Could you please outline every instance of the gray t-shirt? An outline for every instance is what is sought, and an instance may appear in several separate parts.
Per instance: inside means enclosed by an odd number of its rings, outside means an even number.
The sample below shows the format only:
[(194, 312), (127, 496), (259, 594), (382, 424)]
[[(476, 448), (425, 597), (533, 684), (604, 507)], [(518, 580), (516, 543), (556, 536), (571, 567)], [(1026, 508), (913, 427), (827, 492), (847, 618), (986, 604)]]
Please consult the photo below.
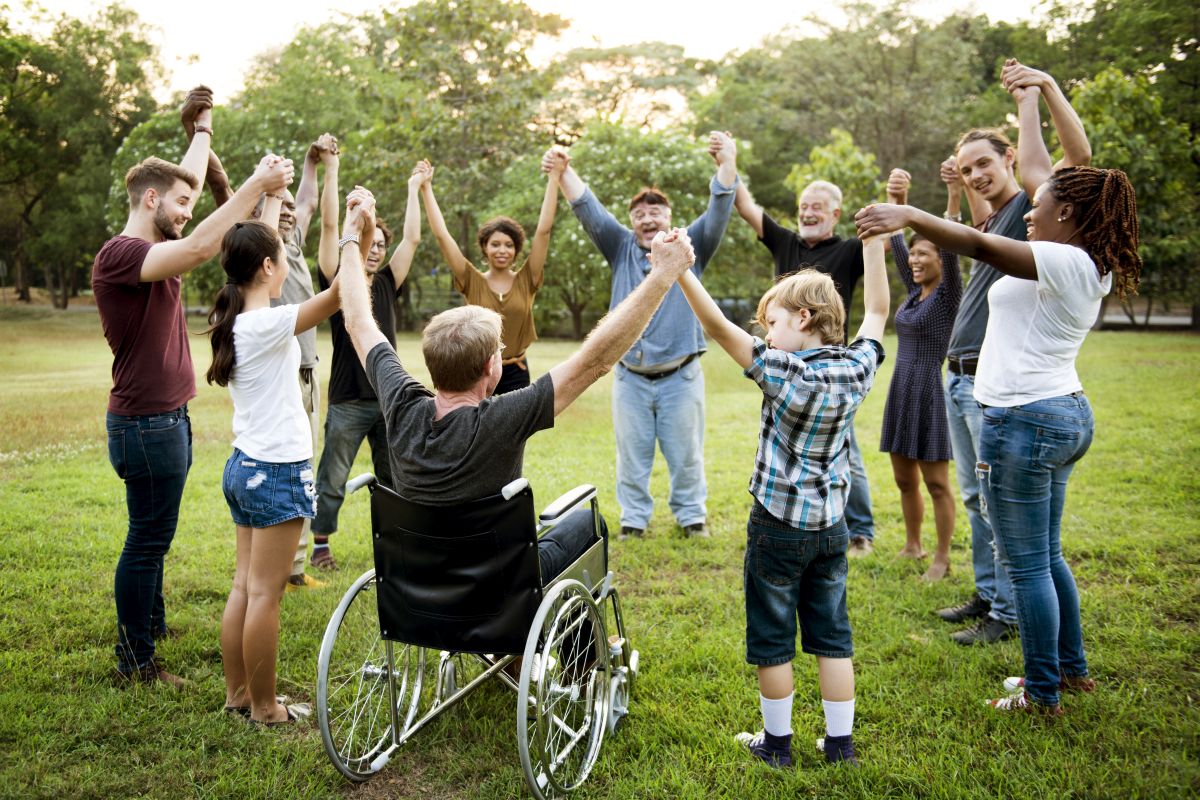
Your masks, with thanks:
[[(272, 306), (300, 304), (315, 296), (312, 275), (303, 255), (304, 233), (297, 227), (285, 242), (285, 253), (290, 267), (282, 288), (280, 298), (272, 301)], [(318, 360), (316, 342), (316, 326), (296, 336), (301, 348), (301, 368), (316, 367)]]
[(494, 495), (522, 474), (525, 441), (536, 432), (554, 427), (554, 388), (549, 374), (544, 374), (529, 387), (483, 400), (478, 406), (458, 408), (436, 421), (433, 394), (405, 371), (391, 345), (382, 342), (368, 353), (365, 372), (379, 399), (384, 418), (396, 492), (413, 501), (429, 505), (452, 505)]
[[(948, 347), (948, 355), (958, 358), (977, 358), (981, 350), (989, 319), (988, 293), (991, 287), (1003, 274), (990, 265), (976, 260), (973, 266), (968, 283), (960, 302)], [(985, 232), (1020, 241), (1027, 240), (1027, 231), (1023, 216), (1031, 209), (1031, 203), (1025, 191), (1020, 191), (987, 220), (983, 228)]]

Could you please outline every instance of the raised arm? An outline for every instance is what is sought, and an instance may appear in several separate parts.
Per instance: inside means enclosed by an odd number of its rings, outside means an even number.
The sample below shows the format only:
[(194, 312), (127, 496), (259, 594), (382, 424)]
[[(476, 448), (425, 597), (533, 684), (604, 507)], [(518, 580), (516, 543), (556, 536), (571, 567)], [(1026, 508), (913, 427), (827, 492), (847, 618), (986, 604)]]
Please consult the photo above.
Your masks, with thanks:
[(988, 263), (1005, 274), (1036, 281), (1037, 273), (1032, 250), (1028, 243), (997, 235), (982, 233), (972, 227), (941, 219), (909, 206), (878, 204), (865, 207), (855, 215), (859, 238), (864, 239), (909, 227), (926, 237), (937, 246), (955, 253)]
[(320, 198), (320, 234), (318, 248), (318, 266), (327, 281), (332, 282), (338, 271), (338, 245), (339, 233), (338, 229), (340, 214), (339, 177), (340, 156), (336, 148), (321, 150), (319, 157), (324, 169), (324, 183)]
[(573, 169), (570, 165), (570, 157), (565, 151), (552, 147), (543, 155), (542, 168), (543, 173), (553, 176), (557, 164), (560, 159), (566, 159), (566, 163), (558, 173), (557, 177), (559, 185), (569, 203), (573, 203), (581, 197), (587, 188), (584, 182)]
[(874, 236), (863, 241), (864, 277), (864, 317), (855, 338), (865, 338), (882, 342), (883, 335), (889, 311), (890, 296), (884, 260), (884, 242), (882, 236)]
[(739, 214), (751, 227), (760, 239), (763, 235), (763, 208), (756, 203), (744, 182), (739, 182), (736, 188), (734, 205)]
[(340, 280), (336, 275), (330, 287), (303, 302), (298, 309), (296, 324), (294, 332), (297, 335), (314, 327), (327, 319), (339, 309), (340, 295)]
[(650, 255), (651, 271), (632, 293), (598, 323), (579, 350), (565, 361), (549, 370), (555, 393), (555, 416), (559, 414), (589, 386), (610, 370), (616, 362), (636, 341), (661, 303), (668, 290), (694, 262), (695, 256), (685, 231), (677, 228), (666, 234), (660, 232), (653, 242)]
[[(186, 97), (181, 110), (181, 120), (190, 145), (179, 166), (197, 176), (207, 175), (213, 131), (212, 92), (208, 87), (201, 85), (190, 91)], [(188, 211), (192, 210), (199, 198), (199, 191), (190, 196)]]
[(263, 206), (260, 214), (258, 220), (274, 230), (277, 230), (282, 205), (283, 195), (278, 193), (268, 193), (263, 196)]
[(718, 182), (727, 187), (732, 187), (737, 179), (736, 154), (736, 144), (730, 131), (710, 131), (708, 150), (718, 167), (716, 178)]
[(462, 285), (465, 281), (466, 271), (473, 268), (465, 256), (449, 231), (433, 191), (431, 175), (431, 179), (423, 183), (421, 189), (421, 194), (425, 207), (427, 220), (444, 259), (458, 285)]
[(423, 186), (431, 179), (433, 170), (428, 161), (423, 160), (416, 165), (409, 179), (402, 240), (393, 252), (388, 265), (392, 272), (396, 287), (401, 286), (409, 273), (416, 250), (420, 241), (421, 225), (419, 195)]
[(217, 254), (225, 232), (237, 222), (247, 219), (262, 193), (279, 194), (291, 182), (293, 173), (292, 161), (273, 156), (264, 157), (254, 173), (226, 204), (217, 209), (198, 225), (190, 235), (182, 239), (157, 243), (150, 248), (142, 265), (139, 277), (140, 282), (153, 282), (185, 274)]
[(234, 192), (222, 163), (216, 153), (210, 150), (207, 171), (205, 177), (205, 182), (208, 186), (216, 207), (224, 205), (233, 196)]
[(317, 168), (321, 160), (322, 151), (331, 148), (336, 155), (337, 149), (337, 141), (331, 134), (325, 133), (309, 146), (305, 156), (300, 182), (295, 197), (295, 205), (296, 229), (306, 234), (314, 214), (318, 207)]
[[(1048, 178), (1051, 171), (1058, 168), (1090, 165), (1092, 153), (1083, 124), (1058, 84), (1049, 74), (1024, 65), (1014, 59), (1009, 59), (1002, 71), (1002, 81), (1005, 88), (1012, 93), (1017, 102), (1021, 129), (1018, 144), (1018, 165), (1025, 190), (1031, 198), (1037, 187)], [(1022, 142), (1026, 137), (1026, 125), (1022, 110), (1023, 90), (1034, 90), (1032, 117), (1038, 121), (1037, 94), (1044, 98), (1064, 153), (1063, 158), (1058, 164), (1051, 164), (1049, 154), (1031, 153), (1030, 177), (1026, 176), (1026, 167), (1022, 162)], [(1042, 141), (1039, 123), (1037, 141)]]
[[(887, 248), (891, 250), (898, 273), (906, 289), (910, 293), (916, 289), (912, 276), (909, 260), (909, 255), (902, 230), (897, 230), (887, 240)], [(911, 175), (906, 170), (899, 168), (894, 168), (889, 175), (886, 187), (888, 202), (897, 205), (906, 205), (911, 184)]]
[(554, 222), (557, 210), (559, 182), (562, 174), (569, 165), (569, 157), (563, 150), (554, 150), (555, 156), (552, 167), (547, 177), (547, 182), (535, 234), (532, 240), (530, 253), (525, 268), (531, 270), (531, 276), (534, 286), (541, 285)]
[(726, 318), (693, 271), (687, 270), (678, 281), (687, 301), (700, 322), (706, 334), (719, 344), (743, 369), (748, 367), (752, 359), (753, 339), (750, 334)]
[[(343, 251), (338, 278), (341, 284), (341, 303), (346, 329), (361, 363), (365, 369), (367, 355), (377, 345), (387, 341), (373, 315), (362, 255), (358, 248), (348, 244)], [(368, 191), (356, 189), (347, 198), (343, 236), (357, 236), (363, 240), (374, 228), (374, 198)]]
[(709, 142), (709, 152), (718, 165), (717, 173), (710, 182), (710, 198), (706, 211), (687, 228), (695, 250), (700, 269), (704, 268), (718, 248), (727, 228), (734, 202), (738, 180), (736, 165), (736, 144), (727, 132), (711, 131)]

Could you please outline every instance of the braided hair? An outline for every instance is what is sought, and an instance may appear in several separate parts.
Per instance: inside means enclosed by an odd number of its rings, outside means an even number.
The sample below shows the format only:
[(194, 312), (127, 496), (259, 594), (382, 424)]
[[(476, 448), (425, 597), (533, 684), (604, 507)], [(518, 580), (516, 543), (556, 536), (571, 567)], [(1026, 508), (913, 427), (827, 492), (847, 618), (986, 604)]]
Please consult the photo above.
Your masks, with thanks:
[(1126, 174), (1122, 170), (1085, 167), (1068, 167), (1053, 173), (1048, 182), (1048, 189), (1058, 202), (1071, 203), (1076, 207), (1075, 219), (1084, 249), (1098, 266), (1101, 275), (1113, 273), (1117, 295), (1122, 299), (1137, 292), (1142, 262), (1138, 252), (1139, 230), (1135, 191)]

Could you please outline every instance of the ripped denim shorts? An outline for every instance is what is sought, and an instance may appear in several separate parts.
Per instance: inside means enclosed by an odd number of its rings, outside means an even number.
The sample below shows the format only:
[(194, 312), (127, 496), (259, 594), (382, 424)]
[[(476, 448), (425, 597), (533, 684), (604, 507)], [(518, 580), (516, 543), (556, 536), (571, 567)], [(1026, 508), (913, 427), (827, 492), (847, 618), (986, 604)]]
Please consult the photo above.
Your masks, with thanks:
[(256, 460), (235, 448), (225, 466), (223, 477), (223, 491), (235, 525), (261, 529), (299, 518), (314, 518), (316, 511), (316, 495), (313, 466), (310, 460), (290, 463), (273, 463)]

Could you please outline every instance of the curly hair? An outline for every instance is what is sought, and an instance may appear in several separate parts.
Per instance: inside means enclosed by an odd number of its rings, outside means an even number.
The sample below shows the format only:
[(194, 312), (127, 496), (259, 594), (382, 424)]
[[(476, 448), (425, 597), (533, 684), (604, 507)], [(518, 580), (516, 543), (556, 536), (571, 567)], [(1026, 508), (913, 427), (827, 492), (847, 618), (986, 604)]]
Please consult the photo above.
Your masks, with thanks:
[(479, 230), (477, 240), (481, 252), (486, 252), (486, 244), (493, 234), (500, 232), (510, 237), (514, 244), (516, 253), (520, 253), (523, 248), (526, 236), (523, 227), (516, 221), (508, 217), (500, 216), (487, 221)]
[(1101, 169), (1081, 166), (1064, 168), (1052, 174), (1047, 183), (1047, 188), (1057, 201), (1075, 205), (1074, 218), (1085, 250), (1097, 265), (1101, 275), (1114, 274), (1114, 283), (1117, 294), (1122, 299), (1137, 292), (1142, 264), (1139, 252), (1139, 226), (1135, 191), (1126, 174), (1118, 169)]

